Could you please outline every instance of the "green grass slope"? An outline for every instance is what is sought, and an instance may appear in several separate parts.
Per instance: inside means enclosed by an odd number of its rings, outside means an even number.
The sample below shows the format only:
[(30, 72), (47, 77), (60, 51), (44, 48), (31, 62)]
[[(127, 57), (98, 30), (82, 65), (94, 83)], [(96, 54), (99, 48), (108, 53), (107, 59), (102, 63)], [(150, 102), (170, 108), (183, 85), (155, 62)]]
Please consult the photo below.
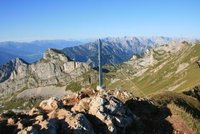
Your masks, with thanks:
[(141, 70), (135, 70), (134, 66), (129, 66), (131, 65), (124, 64), (119, 67), (119, 66), (116, 68), (121, 68), (115, 73), (116, 77), (121, 81), (108, 85), (108, 88), (110, 88), (114, 89), (119, 87), (125, 89), (130, 89), (137, 94), (141, 95), (141, 91), (142, 92), (147, 95), (157, 92), (168, 91), (177, 91), (179, 92), (193, 88), (195, 86), (200, 84), (200, 69), (196, 62), (200, 59), (200, 43), (193, 44), (193, 45), (185, 43), (179, 46), (180, 47), (178, 51), (173, 52), (169, 51), (165, 48), (169, 47), (166, 45), (158, 49), (154, 48), (152, 52), (153, 58), (156, 62), (156, 63), (145, 68), (146, 69), (144, 73), (142, 75), (136, 76), (129, 72), (136, 72)]

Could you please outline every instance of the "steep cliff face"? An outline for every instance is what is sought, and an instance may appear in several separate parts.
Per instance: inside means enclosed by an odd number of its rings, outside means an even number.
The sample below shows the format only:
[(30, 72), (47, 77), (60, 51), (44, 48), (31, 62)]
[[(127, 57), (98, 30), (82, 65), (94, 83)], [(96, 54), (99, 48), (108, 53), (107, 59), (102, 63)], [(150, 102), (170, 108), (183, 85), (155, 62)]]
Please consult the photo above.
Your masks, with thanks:
[(16, 91), (21, 89), (38, 87), (52, 85), (65, 85), (72, 80), (77, 77), (81, 75), (89, 69), (88, 65), (84, 63), (78, 62), (73, 61), (63, 53), (61, 51), (54, 49), (48, 49), (44, 54), (42, 59), (39, 61), (33, 64), (29, 64), (22, 60), (18, 58), (9, 62), (0, 69), (0, 91), (1, 95), (9, 94)]
[[(11, 74), (15, 69), (16, 68), (17, 68), (22, 65), (25, 66), (28, 64), (29, 63), (27, 63), (21, 59), (19, 58), (14, 59), (16, 60), (12, 60), (8, 62), (8, 63), (3, 65), (0, 70), (0, 82), (2, 82), (8, 79), (11, 75)], [(17, 73), (16, 71), (15, 73)]]

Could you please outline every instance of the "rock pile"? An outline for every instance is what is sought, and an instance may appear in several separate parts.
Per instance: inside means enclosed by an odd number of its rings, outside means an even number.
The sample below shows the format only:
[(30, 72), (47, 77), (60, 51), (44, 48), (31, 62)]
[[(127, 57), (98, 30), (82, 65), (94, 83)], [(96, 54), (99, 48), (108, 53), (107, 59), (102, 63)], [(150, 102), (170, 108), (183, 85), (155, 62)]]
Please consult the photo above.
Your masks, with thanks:
[(92, 91), (89, 92), (79, 93), (73, 96), (68, 96), (62, 99), (63, 100), (53, 97), (48, 99), (41, 102), (37, 108), (32, 108), (29, 112), (23, 113), (15, 113), (11, 112), (2, 114), (0, 120), (0, 133), (13, 133), (24, 134), (31, 133), (35, 134), (44, 133), (56, 134), (58, 133), (65, 134), (63, 133), (84, 134), (106, 133), (110, 134), (127, 133), (127, 128), (131, 126), (134, 122), (136, 120), (136, 116), (125, 106), (123, 102), (119, 100), (114, 96), (107, 93), (99, 93)]

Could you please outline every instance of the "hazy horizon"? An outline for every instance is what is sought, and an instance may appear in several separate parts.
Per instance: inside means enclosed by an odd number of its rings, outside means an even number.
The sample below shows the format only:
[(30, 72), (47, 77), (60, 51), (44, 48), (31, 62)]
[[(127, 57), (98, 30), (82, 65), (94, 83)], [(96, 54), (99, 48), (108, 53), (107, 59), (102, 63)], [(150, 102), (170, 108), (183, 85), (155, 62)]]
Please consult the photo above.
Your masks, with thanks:
[(106, 36), (108, 37), (94, 38), (86, 38), (80, 39), (76, 38), (72, 39), (42, 39), (26, 40), (3, 40), (1, 41), (0, 39), (0, 43), (7, 42), (14, 42), (25, 43), (29, 43), (39, 41), (80, 41), (78, 42), (82, 43), (92, 42), (99, 39), (112, 38), (123, 38), (127, 37), (129, 38), (133, 37), (140, 38), (157, 38), (162, 37), (166, 38), (179, 39), (187, 39), (196, 40), (200, 40), (200, 38), (184, 37), (178, 37), (162, 36)]

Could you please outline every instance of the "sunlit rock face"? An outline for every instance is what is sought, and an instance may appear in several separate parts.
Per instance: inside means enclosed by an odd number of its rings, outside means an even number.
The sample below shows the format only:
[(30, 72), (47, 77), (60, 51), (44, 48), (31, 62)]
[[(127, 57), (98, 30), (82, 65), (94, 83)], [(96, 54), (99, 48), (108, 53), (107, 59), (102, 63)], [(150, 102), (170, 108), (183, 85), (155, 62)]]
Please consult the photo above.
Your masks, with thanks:
[(21, 59), (18, 58), (9, 62), (3, 66), (0, 70), (0, 91), (2, 95), (9, 94), (18, 90), (20, 90), (24, 88), (31, 88), (44, 86), (62, 84), (60, 85), (65, 84), (65, 85), (71, 80), (81, 75), (89, 69), (89, 66), (85, 63), (73, 61), (70, 58), (60, 51), (55, 49), (48, 49), (44, 54), (42, 59), (36, 63), (30, 64), (27, 63)]
[[(0, 129), (1, 133), (8, 129), (10, 125), (11, 127), (9, 131), (11, 133), (39, 133), (43, 134), (47, 133), (56, 134), (64, 134), (68, 133), (73, 134), (97, 134), (101, 133), (112, 134), (125, 134), (129, 132), (127, 128), (131, 126), (137, 120), (136, 117), (122, 101), (112, 95), (105, 92), (103, 93), (99, 93), (93, 90), (89, 90), (88, 92), (82, 92), (75, 94), (72, 96), (67, 96), (61, 99), (54, 97), (42, 101), (37, 108), (35, 107), (29, 111), (22, 113), (7, 112), (0, 116), (1, 117), (8, 117), (8, 118), (5, 122), (1, 122), (1, 118), (0, 119), (0, 126), (4, 129)], [(16, 115), (12, 117), (9, 115)]]

